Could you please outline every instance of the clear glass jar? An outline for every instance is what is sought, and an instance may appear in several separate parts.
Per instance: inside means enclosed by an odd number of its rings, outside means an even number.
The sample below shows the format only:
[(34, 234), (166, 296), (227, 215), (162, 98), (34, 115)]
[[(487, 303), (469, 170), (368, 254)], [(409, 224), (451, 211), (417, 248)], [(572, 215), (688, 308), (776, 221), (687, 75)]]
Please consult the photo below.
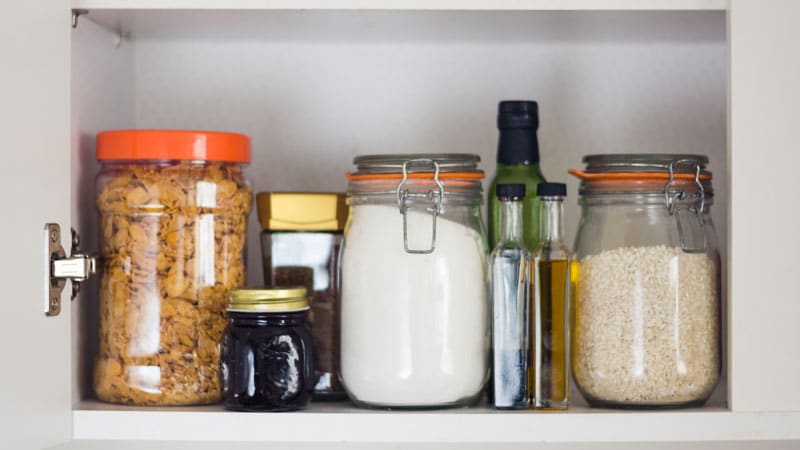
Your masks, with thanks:
[(344, 194), (333, 193), (279, 192), (262, 192), (257, 195), (258, 216), (262, 227), (261, 240), (264, 265), (264, 281), (266, 286), (285, 286), (296, 285), (305, 286), (310, 294), (309, 324), (314, 341), (314, 388), (313, 395), (315, 400), (342, 400), (347, 398), (340, 381), (340, 328), (339, 312), (340, 284), (340, 260), (344, 225), (347, 219), (348, 209)]
[(356, 404), (369, 407), (420, 408), (468, 405), (476, 401), (488, 377), (489, 367), (490, 324), (485, 265), (487, 245), (481, 213), (483, 172), (476, 169), (480, 158), (475, 155), (445, 154), (360, 156), (353, 160), (359, 170), (349, 175), (348, 201), (351, 211), (346, 229), (342, 260), (341, 337), (341, 374), (347, 393)]
[(714, 227), (709, 213), (713, 197), (710, 173), (705, 170), (708, 158), (697, 155), (587, 155), (585, 171), (570, 171), (582, 180), (580, 189), (582, 213), (575, 244), (573, 337), (573, 371), (576, 385), (592, 406), (633, 407), (685, 407), (702, 405), (711, 394), (718, 380), (721, 365), (720, 310), (720, 261)]
[(305, 408), (309, 401), (315, 380), (313, 368), (314, 354), (312, 337), (306, 325), (309, 306), (306, 289), (302, 287), (275, 287), (264, 289), (238, 289), (231, 292), (228, 310), (229, 322), (224, 335), (222, 349), (222, 375), (225, 409), (237, 411), (291, 411)]
[(99, 348), (94, 371), (94, 389), (99, 399), (108, 402), (144, 405), (183, 405), (212, 403), (221, 400), (220, 373), (220, 341), (227, 322), (226, 311), (228, 290), (242, 286), (245, 280), (245, 250), (247, 219), (252, 203), (251, 189), (241, 169), (250, 159), (249, 137), (227, 133), (135, 130), (103, 132), (97, 136), (97, 159), (103, 164), (97, 183), (102, 274), (99, 296)]

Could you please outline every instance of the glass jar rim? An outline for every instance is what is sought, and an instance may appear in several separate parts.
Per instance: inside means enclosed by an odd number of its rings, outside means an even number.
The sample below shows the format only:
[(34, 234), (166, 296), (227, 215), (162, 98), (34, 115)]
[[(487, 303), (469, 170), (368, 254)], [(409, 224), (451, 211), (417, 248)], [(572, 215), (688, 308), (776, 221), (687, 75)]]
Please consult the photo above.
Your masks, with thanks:
[[(483, 171), (477, 168), (481, 156), (475, 154), (455, 153), (403, 153), (401, 154), (381, 154), (359, 155), (354, 158), (353, 163), (358, 168), (355, 172), (348, 174), (348, 177), (358, 177), (364, 175), (390, 174), (399, 175), (403, 173), (404, 167), (408, 167), (410, 163), (428, 161), (435, 162), (438, 167), (440, 174), (448, 174), (452, 173), (467, 174), (466, 177), (479, 176), (483, 178)], [(413, 173), (433, 173), (433, 170), (417, 170)]]
[(399, 194), (403, 189), (413, 194), (432, 192), (437, 192), (443, 198), (455, 195), (464, 196), (481, 196), (484, 172), (476, 168), (480, 160), (480, 155), (455, 153), (423, 154), (408, 154), (362, 155), (353, 159), (357, 168), (356, 172), (346, 173), (349, 180), (348, 195), (352, 196), (363, 195)]
[(585, 156), (582, 160), (586, 165), (585, 170), (570, 169), (568, 172), (581, 180), (579, 194), (583, 196), (588, 195), (663, 193), (678, 190), (688, 193), (702, 192), (706, 196), (713, 196), (713, 190), (711, 182), (713, 175), (706, 168), (708, 157), (704, 155), (680, 154), (598, 154)]
[(582, 161), (586, 165), (585, 173), (598, 173), (631, 172), (635, 173), (650, 172), (667, 172), (671, 164), (675, 173), (694, 173), (693, 165), (699, 166), (701, 173), (710, 173), (705, 170), (709, 162), (709, 158), (705, 155), (697, 154), (657, 153), (650, 154), (644, 153), (620, 153), (616, 154), (595, 154), (583, 156)]

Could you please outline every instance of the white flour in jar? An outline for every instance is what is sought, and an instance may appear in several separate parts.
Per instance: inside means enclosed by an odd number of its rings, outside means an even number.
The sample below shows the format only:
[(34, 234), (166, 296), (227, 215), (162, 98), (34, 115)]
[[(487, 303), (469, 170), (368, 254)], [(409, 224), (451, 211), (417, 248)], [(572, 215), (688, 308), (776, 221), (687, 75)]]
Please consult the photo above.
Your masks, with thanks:
[[(460, 403), (478, 395), (487, 378), (488, 366), (489, 328), (484, 265), (485, 253), (482, 237), (471, 228), (442, 218), (437, 219), (436, 249), (432, 254), (407, 254), (404, 249), (402, 216), (396, 206), (359, 205), (353, 207), (342, 260), (341, 339), (341, 372), (346, 389), (355, 400), (378, 406), (441, 406)], [(421, 211), (407, 211), (410, 248), (426, 248), (430, 243), (432, 216)]]

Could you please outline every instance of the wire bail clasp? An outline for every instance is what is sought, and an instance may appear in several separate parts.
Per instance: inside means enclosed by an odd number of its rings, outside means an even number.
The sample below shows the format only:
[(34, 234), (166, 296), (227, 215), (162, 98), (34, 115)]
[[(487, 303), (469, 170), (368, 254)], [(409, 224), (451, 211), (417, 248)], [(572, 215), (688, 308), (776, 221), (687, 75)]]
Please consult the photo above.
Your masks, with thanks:
[[(701, 164), (694, 160), (686, 159), (672, 161), (668, 166), (669, 177), (664, 189), (665, 205), (670, 216), (675, 216), (676, 220), (678, 235), (682, 251), (688, 253), (706, 253), (708, 246), (707, 233), (703, 216), (705, 209), (705, 190), (700, 179), (701, 169)], [(695, 201), (693, 206), (687, 207), (688, 211), (696, 215), (699, 224), (702, 237), (702, 245), (699, 247), (689, 247), (686, 243), (686, 234), (680, 216), (680, 210), (678, 206), (678, 202), (686, 199), (687, 195), (685, 191), (680, 189), (673, 189), (672, 185), (675, 179), (675, 167), (682, 164), (693, 166), (695, 174), (694, 180), (697, 187), (697, 191), (692, 196)]]
[[(445, 193), (444, 186), (439, 178), (440, 168), (437, 161), (430, 159), (411, 159), (403, 162), (402, 169), (402, 178), (396, 189), (396, 194), (399, 211), (403, 217), (403, 240), (406, 253), (413, 254), (429, 254), (434, 252), (436, 244), (437, 222), (437, 217), (442, 211), (442, 200)], [(407, 211), (410, 209), (409, 200), (427, 200), (431, 205), (424, 209), (432, 215), (432, 229), (431, 242), (429, 248), (425, 249), (413, 249), (409, 248), (408, 237), (408, 218)], [(408, 179), (410, 169), (415, 169), (424, 171), (428, 171), (432, 168), (434, 173), (433, 180), (436, 186), (426, 193), (412, 193), (404, 186)]]

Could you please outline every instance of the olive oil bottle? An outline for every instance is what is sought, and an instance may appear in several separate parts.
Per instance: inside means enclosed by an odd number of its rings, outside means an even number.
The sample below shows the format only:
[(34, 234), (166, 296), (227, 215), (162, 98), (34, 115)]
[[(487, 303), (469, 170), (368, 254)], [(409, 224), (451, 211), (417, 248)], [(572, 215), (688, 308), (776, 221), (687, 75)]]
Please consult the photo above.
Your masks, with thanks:
[(570, 251), (564, 242), (563, 201), (566, 196), (566, 185), (559, 183), (540, 183), (537, 187), (537, 194), (541, 202), (540, 229), (541, 242), (533, 254), (531, 281), (529, 337), (530, 346), (528, 384), (532, 407), (542, 409), (565, 409), (569, 406), (570, 384), (569, 338), (570, 274)]

